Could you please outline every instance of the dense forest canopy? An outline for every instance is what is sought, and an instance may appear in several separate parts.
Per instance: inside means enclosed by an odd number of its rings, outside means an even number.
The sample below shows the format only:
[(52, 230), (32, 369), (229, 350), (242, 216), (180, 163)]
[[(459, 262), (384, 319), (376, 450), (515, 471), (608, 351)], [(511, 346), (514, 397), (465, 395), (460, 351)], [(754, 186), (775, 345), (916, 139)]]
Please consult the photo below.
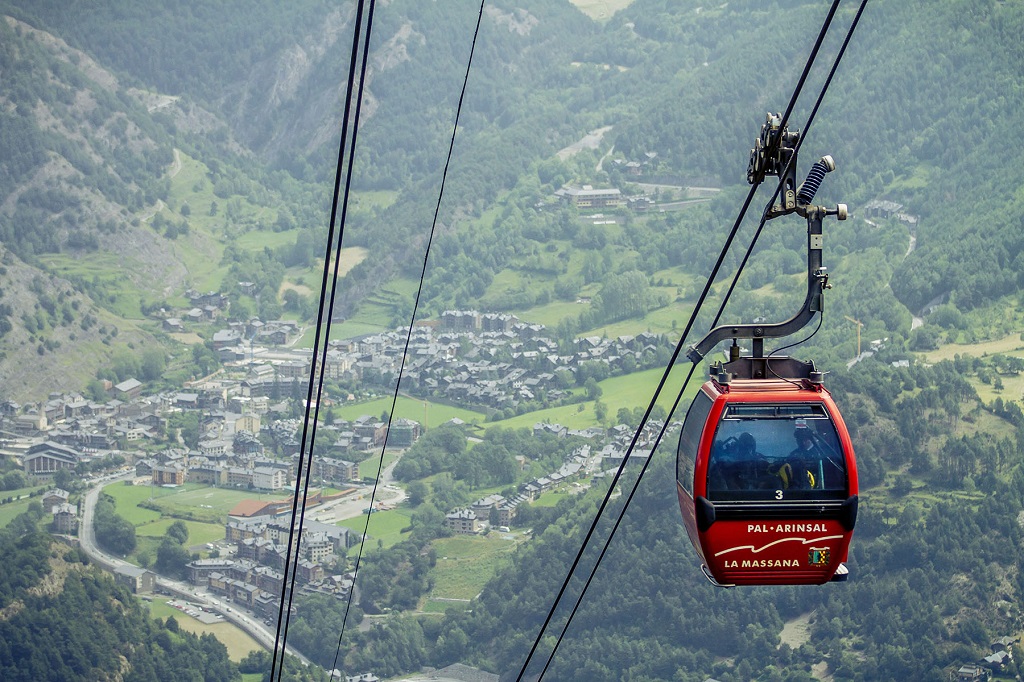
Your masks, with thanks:
[(116, 675), (131, 681), (202, 679), (228, 681), (241, 679), (237, 668), (228, 658), (225, 646), (209, 633), (200, 637), (179, 629), (172, 617), (166, 622), (154, 620), (126, 588), (115, 585), (112, 578), (89, 564), (83, 553), (58, 543), (37, 528), (44, 514), (39, 502), (0, 531), (0, 553), (4, 558), (4, 577), (0, 586), (0, 603), (6, 607), (0, 625), (0, 675), (5, 680), (94, 680)]

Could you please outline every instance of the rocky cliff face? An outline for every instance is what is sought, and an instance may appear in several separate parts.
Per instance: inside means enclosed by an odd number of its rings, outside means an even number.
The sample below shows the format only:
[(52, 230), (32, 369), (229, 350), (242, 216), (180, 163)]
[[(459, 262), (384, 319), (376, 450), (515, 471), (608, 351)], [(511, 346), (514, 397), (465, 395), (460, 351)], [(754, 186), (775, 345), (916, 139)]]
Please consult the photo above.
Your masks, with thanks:
[(251, 70), (249, 78), (231, 88), (220, 101), (220, 106), (238, 137), (246, 146), (269, 158), (303, 149), (308, 151), (337, 137), (346, 75), (342, 67), (348, 58), (355, 7), (348, 6), (334, 10), (324, 18), (320, 31), (307, 34), (300, 40), (269, 58), (260, 62)]
[[(354, 6), (332, 10), (324, 19), (320, 31), (308, 34), (290, 46), (256, 65), (248, 79), (231, 88), (219, 103), (234, 132), (245, 145), (268, 160), (298, 153), (310, 153), (325, 145), (336, 146), (339, 138), (355, 17)], [(377, 113), (378, 103), (373, 91), (373, 81), (379, 75), (411, 59), (408, 46), (414, 43), (423, 44), (426, 38), (410, 21), (405, 21), (390, 34), (380, 35), (381, 28), (375, 26), (360, 115), (365, 123)], [(360, 36), (360, 50), (365, 37), (365, 33)]]

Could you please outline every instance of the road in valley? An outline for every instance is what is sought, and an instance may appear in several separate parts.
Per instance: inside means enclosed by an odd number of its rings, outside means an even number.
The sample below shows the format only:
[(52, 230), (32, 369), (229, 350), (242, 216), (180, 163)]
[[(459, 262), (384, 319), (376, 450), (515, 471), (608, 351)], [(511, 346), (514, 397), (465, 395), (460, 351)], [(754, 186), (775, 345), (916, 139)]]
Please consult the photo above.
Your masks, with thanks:
[[(157, 590), (177, 595), (199, 605), (211, 607), (255, 639), (261, 645), (271, 651), (275, 649), (276, 627), (266, 625), (255, 615), (244, 610), (238, 605), (198, 587), (158, 575), (155, 582)], [(96, 544), (93, 522), (95, 506), (103, 487), (113, 482), (123, 482), (134, 478), (132, 473), (117, 478), (102, 480), (85, 494), (81, 522), (79, 529), (79, 544), (91, 561), (106, 570), (113, 571), (127, 567), (138, 568), (137, 566), (105, 552)], [(288, 652), (307, 664), (308, 660), (289, 645)]]

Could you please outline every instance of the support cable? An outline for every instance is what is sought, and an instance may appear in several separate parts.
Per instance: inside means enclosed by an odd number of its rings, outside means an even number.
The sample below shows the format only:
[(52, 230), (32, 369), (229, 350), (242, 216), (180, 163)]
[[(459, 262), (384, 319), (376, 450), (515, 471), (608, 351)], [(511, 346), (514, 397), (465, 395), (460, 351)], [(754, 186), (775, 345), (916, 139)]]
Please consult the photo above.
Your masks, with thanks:
[[(380, 454), (377, 471), (369, 502), (369, 509), (372, 511), (383, 468), (383, 462), (399, 395), (401, 382), (411, 342), (412, 333), (423, 289), (430, 251), (435, 233), (449, 168), (453, 154), (457, 132), (482, 19), (485, 1), (481, 1), (464, 78), (457, 107), (449, 146), (430, 230), (424, 255), (422, 268), (395, 386), (390, 412), (391, 417), (388, 421)], [(338, 666), (343, 638), (354, 594), (370, 520), (372, 513), (368, 512), (364, 523), (363, 538), (360, 543), (353, 572), (353, 584), (350, 588), (332, 669), (332, 677)], [(364, 51), (364, 70), (366, 56)], [(372, 0), (371, 1), (371, 21), (372, 17)]]
[[(372, 16), (375, 0), (370, 0), (370, 9), (359, 76), (358, 96), (354, 118), (351, 110), (355, 85), (357, 60), (365, 0), (360, 0), (357, 5), (343, 112), (342, 127), (331, 207), (313, 352), (311, 360), (303, 426), (292, 506), (278, 617), (270, 679), (282, 680), (284, 662), (305, 509), (305, 501), (309, 486), (317, 421), (323, 388), (323, 367), (325, 363), (338, 277), (339, 263), (352, 176), (354, 149), (367, 65), (366, 54), (372, 29)], [(346, 147), (349, 151), (343, 202), (340, 198)], [(348, 133), (351, 122), (352, 140), (348, 146)], [(336, 223), (338, 227), (337, 247), (334, 246)], [(334, 253), (334, 269), (331, 275), (332, 249)], [(338, 222), (339, 204), (341, 208), (341, 218)], [(326, 296), (330, 282), (330, 297)], [(317, 364), (319, 350), (321, 363)], [(300, 509), (300, 483), (302, 504)]]
[[(745, 214), (757, 190), (756, 184), (749, 191), (740, 213), (732, 228), (698, 300), (676, 347), (649, 403), (638, 427), (635, 431), (622, 462), (617, 469), (579, 550), (552, 604), (527, 657), (516, 678), (517, 682), (523, 680), (526, 670), (540, 643), (566, 590), (606, 508), (646, 423), (669, 376), (708, 294), (715, 277), (723, 262)], [(564, 634), (564, 627), (558, 639)]]
[[(522, 679), (529, 664), (578, 565), (630, 456), (649, 417), (697, 317), (704, 305), (711, 286), (717, 276), (742, 221), (757, 189), (757, 183), (751, 188), (690, 317), (665, 371), (630, 443), (623, 461), (617, 470), (580, 549), (551, 607), (526, 660), (517, 677), (517, 682)], [(622, 510), (605, 542), (602, 550), (578, 598), (558, 636), (541, 674), (541, 679), (549, 666), (582, 600), (639, 484), (669, 424), (667, 419), (655, 442), (651, 457), (647, 458)], [(783, 121), (789, 116), (793, 109), (839, 4), (840, 0), (834, 0), (792, 96)], [(693, 364), (674, 402), (670, 415), (674, 413), (697, 365)], [(842, 56), (841, 51), (834, 64), (824, 87), (818, 97), (819, 105)], [(861, 7), (843, 45), (844, 52), (867, 0), (863, 0)], [(725, 306), (739, 275), (738, 271), (716, 317), (715, 325)], [(781, 179), (772, 199), (781, 191), (782, 185)], [(753, 247), (753, 241), (747, 252), (747, 258)], [(765, 221), (763, 216), (758, 235)]]

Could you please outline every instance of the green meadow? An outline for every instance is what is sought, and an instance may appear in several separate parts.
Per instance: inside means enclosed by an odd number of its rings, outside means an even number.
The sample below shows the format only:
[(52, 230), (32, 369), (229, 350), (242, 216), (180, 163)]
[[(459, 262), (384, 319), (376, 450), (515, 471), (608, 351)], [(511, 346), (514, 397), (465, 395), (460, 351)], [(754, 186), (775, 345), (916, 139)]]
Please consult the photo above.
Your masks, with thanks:
[(164, 619), (173, 616), (183, 630), (199, 635), (206, 633), (212, 634), (222, 643), (226, 646), (229, 658), (236, 663), (242, 660), (249, 652), (260, 650), (261, 646), (249, 635), (240, 628), (227, 621), (207, 625), (179, 610), (167, 604), (168, 598), (156, 597), (149, 601), (142, 602), (148, 607), (152, 617)]
[(27, 510), (31, 500), (24, 499), (4, 504), (0, 504), (0, 527), (6, 527), (13, 519)]
[(434, 586), (427, 601), (435, 601), (448, 608), (459, 608), (459, 604), (453, 604), (443, 600), (471, 600), (479, 594), (487, 582), (502, 568), (510, 562), (516, 548), (525, 539), (521, 533), (508, 534), (492, 532), (484, 536), (476, 535), (461, 535), (435, 540), (433, 546), (437, 555), (437, 563), (432, 572)]
[(379, 454), (374, 454), (359, 463), (359, 474), (361, 478), (377, 478), (379, 470), (385, 469), (398, 458), (398, 454), (393, 450), (386, 450), (382, 461)]
[[(370, 546), (376, 546), (378, 541), (385, 547), (389, 547), (408, 538), (410, 534), (407, 530), (411, 524), (411, 511), (407, 508), (400, 508), (392, 510), (378, 511), (371, 514), (368, 530), (366, 526), (366, 514), (341, 521), (337, 525), (349, 528), (361, 534), (365, 531), (370, 539)], [(350, 549), (350, 556), (356, 550)]]
[[(486, 418), (482, 413), (441, 403), (424, 401), (399, 395), (394, 414), (396, 418), (404, 418), (416, 421), (428, 428), (458, 418), (468, 423), (481, 422)], [(390, 412), (392, 407), (392, 398), (380, 398), (370, 401), (355, 403), (347, 403), (334, 409), (335, 415), (345, 420), (353, 420), (366, 415), (379, 417), (381, 414)]]
[[(619, 408), (632, 410), (638, 407), (646, 410), (664, 373), (663, 369), (656, 368), (623, 376), (606, 379), (598, 384), (602, 390), (600, 400), (607, 410), (607, 420), (614, 421)], [(538, 423), (559, 424), (576, 430), (602, 425), (597, 418), (594, 400), (581, 403), (550, 408), (483, 424), (484, 430), (493, 426), (505, 428), (531, 428)], [(670, 374), (656, 403), (670, 411), (689, 365), (676, 365)], [(687, 393), (682, 400), (680, 410), (686, 409), (700, 382), (692, 381)], [(681, 419), (684, 412), (679, 412), (674, 418)], [(703, 381), (703, 375), (695, 378)]]
[(578, 8), (583, 13), (592, 19), (601, 22), (606, 21), (611, 18), (614, 13), (629, 6), (633, 0), (571, 0), (572, 4)]
[[(189, 533), (188, 546), (198, 547), (224, 539), (225, 531), (223, 524), (214, 524), (191, 521), (183, 521), (188, 529)], [(177, 520), (170, 518), (163, 518), (136, 527), (137, 537), (148, 537), (163, 538), (169, 526)]]

